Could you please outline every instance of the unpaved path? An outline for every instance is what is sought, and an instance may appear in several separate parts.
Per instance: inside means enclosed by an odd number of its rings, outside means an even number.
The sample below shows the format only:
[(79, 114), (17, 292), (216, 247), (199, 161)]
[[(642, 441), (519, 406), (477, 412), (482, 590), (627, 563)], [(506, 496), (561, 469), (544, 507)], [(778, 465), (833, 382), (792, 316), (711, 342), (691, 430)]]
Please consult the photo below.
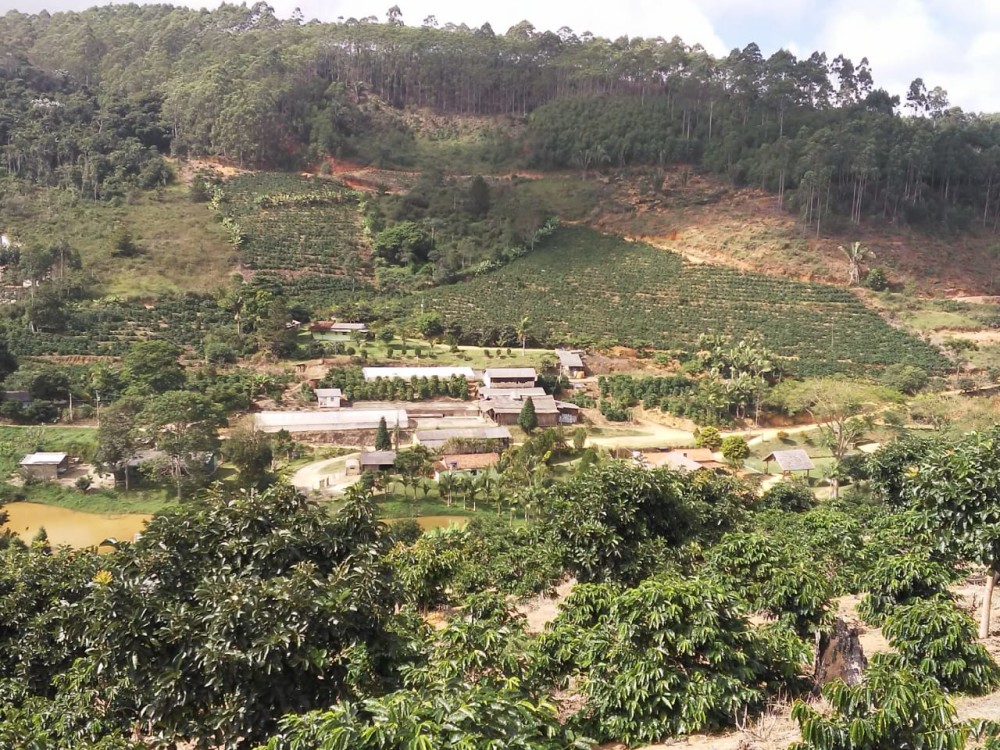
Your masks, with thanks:
[(331, 494), (341, 492), (358, 481), (359, 476), (346, 477), (342, 468), (339, 472), (332, 470), (335, 465), (339, 464), (343, 466), (348, 458), (359, 458), (360, 454), (357, 453), (314, 462), (306, 465), (297, 470), (292, 476), (290, 480), (294, 487), (304, 492), (323, 491)]
[(586, 446), (608, 448), (633, 448), (637, 449), (646, 448), (692, 445), (694, 441), (693, 433), (685, 430), (649, 423), (622, 425), (643, 433), (639, 435), (627, 436), (587, 437)]

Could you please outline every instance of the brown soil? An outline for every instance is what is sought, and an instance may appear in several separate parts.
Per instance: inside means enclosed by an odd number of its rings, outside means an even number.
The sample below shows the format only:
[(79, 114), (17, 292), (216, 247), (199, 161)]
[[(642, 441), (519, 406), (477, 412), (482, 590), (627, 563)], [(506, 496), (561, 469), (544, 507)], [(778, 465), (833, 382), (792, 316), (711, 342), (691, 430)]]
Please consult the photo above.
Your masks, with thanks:
[(613, 195), (600, 203), (588, 222), (600, 230), (645, 241), (657, 247), (679, 253), (692, 263), (721, 265), (747, 271), (840, 285), (846, 282), (848, 265), (838, 246), (860, 240), (876, 254), (875, 264), (885, 269), (893, 285), (912, 283), (922, 291), (936, 296), (977, 297), (987, 293), (992, 269), (988, 248), (995, 243), (995, 237), (986, 233), (938, 237), (878, 221), (867, 221), (858, 227), (845, 223), (837, 233), (802, 228), (794, 216), (778, 206), (776, 196), (751, 188), (735, 188), (719, 178), (699, 175), (683, 168), (666, 172), (660, 190), (651, 192), (649, 172), (644, 179), (634, 171), (617, 173), (608, 179)]

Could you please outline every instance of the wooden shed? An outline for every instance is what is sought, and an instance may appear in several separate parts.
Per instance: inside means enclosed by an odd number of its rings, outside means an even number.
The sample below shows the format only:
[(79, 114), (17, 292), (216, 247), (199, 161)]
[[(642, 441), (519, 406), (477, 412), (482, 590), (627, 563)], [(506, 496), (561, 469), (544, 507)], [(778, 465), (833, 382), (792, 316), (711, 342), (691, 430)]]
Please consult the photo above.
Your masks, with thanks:
[(777, 463), (782, 473), (786, 475), (796, 471), (805, 471), (807, 475), (811, 470), (815, 469), (815, 465), (810, 457), (805, 450), (799, 449), (791, 449), (793, 450), (774, 451), (764, 458), (765, 470), (769, 473), (769, 463), (773, 461)]

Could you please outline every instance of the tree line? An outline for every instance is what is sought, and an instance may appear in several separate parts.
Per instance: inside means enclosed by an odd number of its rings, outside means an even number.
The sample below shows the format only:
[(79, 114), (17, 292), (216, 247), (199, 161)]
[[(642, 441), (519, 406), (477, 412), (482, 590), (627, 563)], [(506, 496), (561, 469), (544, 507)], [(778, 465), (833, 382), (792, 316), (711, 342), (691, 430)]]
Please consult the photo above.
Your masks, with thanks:
[(905, 93), (878, 89), (870, 64), (817, 51), (802, 59), (783, 49), (766, 58), (754, 42), (719, 58), (678, 38), (603, 38), (563, 29), (543, 32), (524, 21), (504, 32), (426, 20), (407, 26), (397, 7), (381, 22), (375, 17), (324, 23), (278, 18), (264, 2), (251, 7), (224, 5), (210, 13), (162, 5), (109, 7), (56, 15), (11, 13), (0, 19), (0, 30), (10, 50), (0, 70), (2, 165), (8, 173), (53, 184), (66, 184), (95, 196), (113, 195), (124, 184), (154, 185), (165, 176), (158, 154), (218, 155), (246, 165), (299, 166), (327, 155), (393, 164), (413, 159), (414, 132), (401, 115), (402, 108), (427, 107), (443, 113), (503, 116), (528, 123), (494, 158), (584, 171), (611, 166), (691, 164), (775, 191), (779, 200), (818, 232), (833, 214), (858, 223), (867, 215), (912, 222), (925, 219), (953, 226), (982, 225), (994, 229), (1000, 220), (997, 175), (1000, 164), (1000, 129), (994, 116), (969, 114), (949, 105), (947, 93), (916, 78)]

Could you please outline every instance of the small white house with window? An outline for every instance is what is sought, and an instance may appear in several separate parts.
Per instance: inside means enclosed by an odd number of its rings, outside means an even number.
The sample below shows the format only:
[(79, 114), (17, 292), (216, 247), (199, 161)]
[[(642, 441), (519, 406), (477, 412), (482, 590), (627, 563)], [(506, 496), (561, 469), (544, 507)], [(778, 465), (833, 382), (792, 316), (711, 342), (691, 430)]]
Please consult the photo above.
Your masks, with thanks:
[(315, 390), (315, 394), (317, 398), (319, 408), (340, 408), (342, 404), (342, 391), (338, 388), (320, 388)]

